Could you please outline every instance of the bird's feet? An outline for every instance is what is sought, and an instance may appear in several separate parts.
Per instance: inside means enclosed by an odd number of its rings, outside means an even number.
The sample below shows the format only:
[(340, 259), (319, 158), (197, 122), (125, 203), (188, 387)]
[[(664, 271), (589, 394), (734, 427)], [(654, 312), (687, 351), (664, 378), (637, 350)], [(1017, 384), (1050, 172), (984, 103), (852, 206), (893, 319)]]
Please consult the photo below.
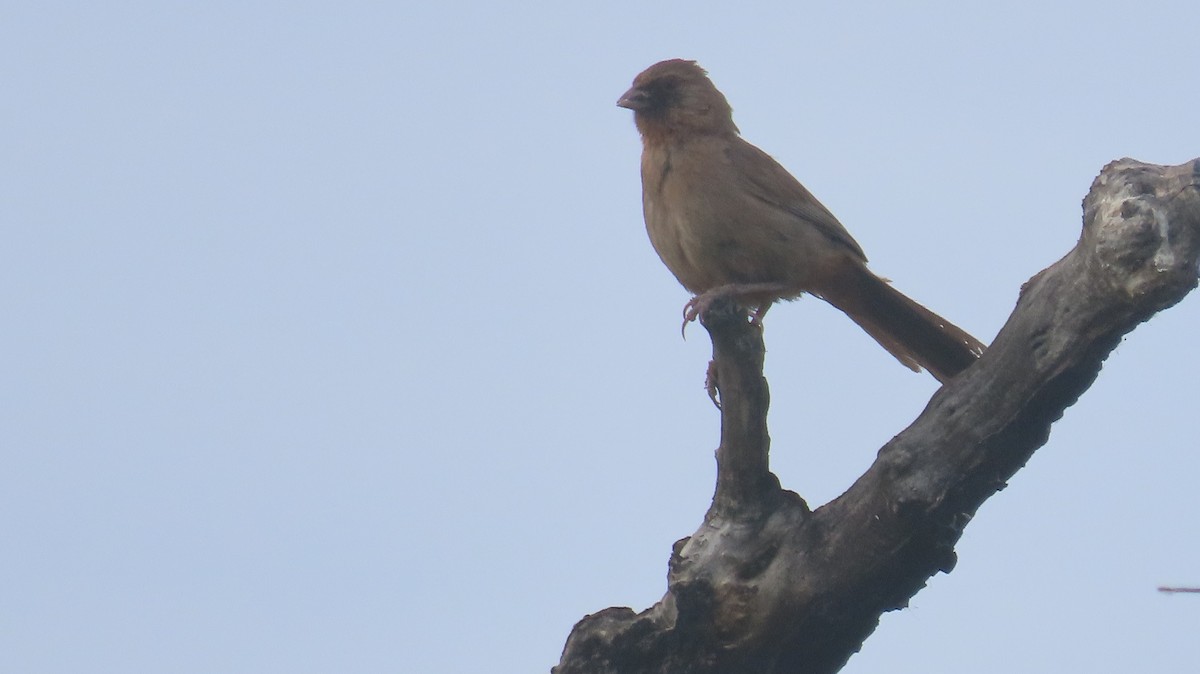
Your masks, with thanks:
[(709, 291), (691, 298), (685, 305), (683, 311), (683, 322), (681, 328), (681, 334), (686, 340), (686, 329), (689, 323), (698, 319), (701, 314), (707, 311), (713, 302), (721, 296), (715, 295), (715, 291)]
[(683, 310), (683, 321), (681, 332), (686, 339), (686, 328), (689, 323), (698, 319), (702, 314), (706, 313), (715, 301), (725, 298), (734, 298), (754, 307), (751, 313), (751, 323), (757, 326), (762, 326), (762, 318), (775, 300), (787, 294), (786, 286), (774, 283), (751, 283), (747, 284), (728, 284), (700, 293), (686, 303)]

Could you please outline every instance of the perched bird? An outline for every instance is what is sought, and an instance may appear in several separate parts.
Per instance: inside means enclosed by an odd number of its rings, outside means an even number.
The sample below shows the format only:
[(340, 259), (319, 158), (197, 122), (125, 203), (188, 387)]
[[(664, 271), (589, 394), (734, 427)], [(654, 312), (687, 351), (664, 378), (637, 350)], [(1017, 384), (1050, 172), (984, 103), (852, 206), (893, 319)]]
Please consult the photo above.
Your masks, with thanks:
[(812, 293), (840, 309), (904, 365), (917, 372), (922, 366), (943, 383), (975, 361), (985, 346), (964, 331), (899, 292), (866, 268), (866, 255), (840, 222), (799, 182), (769, 155), (740, 137), (729, 103), (695, 61), (676, 59), (659, 62), (638, 75), (616, 105), (632, 110), (643, 142), (641, 165), (644, 217), (651, 243), (666, 266), (694, 297), (684, 308), (685, 325), (700, 315), (715, 298), (731, 296), (752, 311), (757, 324), (775, 301)]

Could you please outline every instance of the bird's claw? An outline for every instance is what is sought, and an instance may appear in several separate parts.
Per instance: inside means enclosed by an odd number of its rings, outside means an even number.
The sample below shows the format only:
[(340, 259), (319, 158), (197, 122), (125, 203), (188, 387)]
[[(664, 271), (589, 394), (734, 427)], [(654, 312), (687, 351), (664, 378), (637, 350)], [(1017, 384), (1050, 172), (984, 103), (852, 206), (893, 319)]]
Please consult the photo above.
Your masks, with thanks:
[(683, 312), (683, 322), (681, 328), (681, 334), (686, 340), (686, 329), (689, 323), (698, 320), (703, 312), (707, 312), (709, 308), (716, 296), (710, 292), (706, 292), (695, 296), (684, 305)]

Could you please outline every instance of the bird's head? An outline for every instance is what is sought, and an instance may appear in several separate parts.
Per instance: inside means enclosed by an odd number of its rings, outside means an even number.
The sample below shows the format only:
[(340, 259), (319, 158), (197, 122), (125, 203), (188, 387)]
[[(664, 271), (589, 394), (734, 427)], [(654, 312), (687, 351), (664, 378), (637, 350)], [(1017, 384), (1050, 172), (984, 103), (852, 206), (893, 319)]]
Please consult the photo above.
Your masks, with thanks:
[(725, 98), (708, 77), (706, 72), (695, 61), (673, 59), (657, 63), (639, 74), (633, 81), (633, 86), (618, 99), (617, 105), (634, 111), (636, 124), (645, 141), (650, 142), (684, 134), (711, 134), (738, 133), (732, 119), (732, 110)]

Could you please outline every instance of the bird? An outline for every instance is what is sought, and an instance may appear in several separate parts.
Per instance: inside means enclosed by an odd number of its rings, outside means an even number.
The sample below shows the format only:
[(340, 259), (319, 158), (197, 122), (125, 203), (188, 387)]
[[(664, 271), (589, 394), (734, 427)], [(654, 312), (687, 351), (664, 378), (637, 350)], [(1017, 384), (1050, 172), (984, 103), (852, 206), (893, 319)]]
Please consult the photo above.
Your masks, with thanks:
[(730, 297), (750, 313), (750, 320), (759, 327), (768, 309), (777, 301), (796, 299), (808, 292), (841, 310), (902, 364), (918, 373), (923, 368), (944, 383), (976, 361), (986, 347), (979, 340), (890, 286), (890, 282), (868, 270), (866, 254), (837, 218), (773, 157), (741, 137), (728, 102), (701, 67), (693, 60), (671, 59), (654, 64), (637, 76), (616, 104), (631, 111), (642, 142), (641, 171), (644, 221), (653, 249), (684, 288), (695, 296), (684, 306), (684, 328), (719, 298)]

